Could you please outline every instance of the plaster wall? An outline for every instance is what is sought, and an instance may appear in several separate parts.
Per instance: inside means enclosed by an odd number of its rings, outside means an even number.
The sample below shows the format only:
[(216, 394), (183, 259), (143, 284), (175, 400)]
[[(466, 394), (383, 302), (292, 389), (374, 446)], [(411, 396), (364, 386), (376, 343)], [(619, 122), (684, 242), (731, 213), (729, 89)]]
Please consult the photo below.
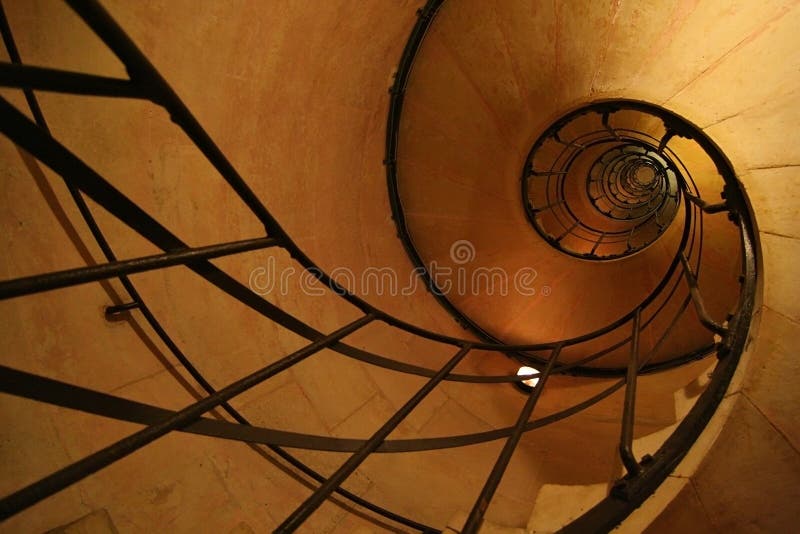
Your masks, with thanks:
[[(468, 103), (492, 128), (477, 127), (462, 139), (478, 139), (480, 147), (459, 146), (476, 160), (510, 150), (504, 169), (518, 175), (518, 158), (540, 130), (565, 110), (588, 99), (611, 97), (641, 98), (674, 110), (701, 126), (730, 158), (752, 201), (762, 244), (763, 304), (746, 377), (731, 392), (719, 436), (680, 497), (693, 505), (667, 508), (651, 528), (666, 528), (687, 520), (716, 529), (779, 528), (797, 521), (792, 503), (800, 469), (797, 395), (789, 380), (799, 372), (789, 351), (800, 321), (794, 264), (800, 255), (796, 171), (800, 158), (788, 132), (800, 117), (798, 2), (463, 2), (442, 11), (442, 39), (431, 38), (443, 76), (453, 69), (473, 91), (442, 92), (441, 106)], [(289, 233), (324, 269), (390, 267), (405, 275), (413, 269), (393, 232), (382, 164), (385, 121), (392, 75), (420, 1), (342, 3), (244, 2), (220, 4), (169, 1), (143, 4), (113, 1), (104, 4), (178, 92)], [(175, 433), (0, 525), (0, 531), (44, 531), (81, 520), (131, 532), (157, 529), (256, 532), (273, 529), (311, 491), (248, 446)], [(263, 230), (160, 109), (146, 104), (40, 94), (41, 103), (55, 135), (192, 246), (251, 237)], [(167, 407), (182, 408), (199, 392), (135, 313), (127, 322), (109, 323), (101, 317), (104, 306), (121, 300), (122, 290), (113, 280), (0, 303), (3, 364)], [(367, 437), (423, 383), (325, 352), (239, 398), (234, 404), (258, 424), (336, 436)], [(302, 346), (305, 341), (234, 303), (181, 268), (133, 277), (148, 303), (180, 345), (217, 388)], [(57, 177), (3, 139), (2, 279), (82, 265), (102, 258)], [(619, 469), (614, 454), (620, 398), (614, 397), (591, 411), (526, 437), (488, 514), (492, 523), (524, 528), (543, 483), (592, 484), (611, 479)], [(501, 444), (491, 443), (450, 452), (371, 458), (344, 486), (396, 511), (443, 528), (457, 512), (468, 510)], [(3, 423), (0, 491), (7, 493), (133, 431), (137, 427), (4, 396), (0, 408)], [(36, 64), (122, 76), (125, 70), (62, 3), (43, 0), (4, 3), (24, 59)], [(509, 387), (447, 384), (427, 399), (391, 437), (427, 436), (487, 430), (512, 423), (524, 399)], [(643, 380), (637, 434), (646, 435), (674, 422), (672, 394), (708, 368), (704, 363)], [(288, 293), (272, 292), (265, 297), (326, 332), (356, 318), (356, 310), (331, 296), (308, 298), (294, 277)], [(348, 341), (420, 365), (439, 367), (450, 356), (444, 346), (394, 334), (376, 324)], [(367, 295), (368, 300), (414, 323), (454, 335), (466, 335), (423, 289), (410, 296)], [(326, 503), (306, 526), (308, 532), (375, 531), (391, 527), (368, 522), (335, 503)], [(101, 211), (94, 210), (121, 258), (153, 253), (157, 250)], [(554, 382), (541, 413), (599, 389), (604, 384), (565, 378)], [(272, 251), (214, 261), (246, 284), (254, 268), (268, 265)], [(515, 366), (504, 358), (478, 352), (458, 368), (464, 372), (511, 372)], [(343, 462), (343, 455), (297, 451), (298, 455), (325, 474)], [(554, 291), (570, 292), (574, 279), (551, 280)], [(22, 95), (4, 89), (0, 93), (24, 110)], [(477, 202), (492, 203), (479, 186), (468, 186)], [(292, 260), (277, 254), (276, 270), (289, 269)], [(775, 497), (747, 507), (755, 495)], [(436, 226), (449, 247), (446, 223)]]

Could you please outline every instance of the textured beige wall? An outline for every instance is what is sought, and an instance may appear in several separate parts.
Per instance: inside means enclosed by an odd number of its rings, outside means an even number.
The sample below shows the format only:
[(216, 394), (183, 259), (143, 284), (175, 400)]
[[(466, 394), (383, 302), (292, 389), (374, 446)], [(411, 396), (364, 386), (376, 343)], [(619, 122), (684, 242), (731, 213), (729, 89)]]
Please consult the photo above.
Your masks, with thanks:
[[(800, 157), (788, 131), (797, 123), (799, 48), (795, 31), (800, 14), (797, 2), (508, 2), (450, 1), (427, 45), (429, 82), (458, 80), (463, 91), (432, 92), (433, 109), (408, 109), (423, 118), (467, 106), (475, 123), (451, 132), (452, 123), (438, 121), (438, 134), (467, 172), (491, 161), (503, 175), (517, 177), (523, 156), (538, 131), (560, 113), (590, 98), (625, 96), (660, 103), (699, 124), (727, 152), (751, 197), (762, 240), (764, 285), (760, 335), (753, 344), (749, 378), (730, 395), (731, 415), (718, 443), (692, 480), (694, 507), (668, 509), (658, 521), (680, 522), (687, 509), (700, 510), (713, 529), (736, 527), (740, 518), (768, 527), (789, 524), (794, 508), (785, 504), (797, 487), (798, 399), (787, 379), (798, 374), (787, 341), (797, 336), (800, 318), (793, 265), (799, 256), (795, 173)], [(408, 273), (412, 267), (393, 232), (382, 164), (388, 85), (421, 1), (347, 3), (243, 2), (220, 4), (170, 1), (149, 3), (107, 2), (107, 6), (183, 98), (286, 229), (324, 268), (390, 266)], [(104, 508), (119, 531), (172, 530), (261, 531), (273, 529), (310, 491), (247, 446), (175, 433), (0, 525), (2, 531), (44, 531)], [(259, 225), (159, 108), (143, 104), (41, 95), (42, 106), (56, 136), (193, 246), (258, 235)], [(147, 402), (178, 409), (193, 398), (175, 378), (186, 376), (134, 313), (132, 323), (105, 323), (101, 311), (121, 290), (114, 281), (107, 288), (91, 285), (0, 303), (2, 363)], [(422, 383), (326, 352), (239, 398), (235, 404), (258, 424), (338, 436), (367, 436)], [(236, 304), (180, 268), (133, 277), (147, 301), (175, 339), (217, 387), (302, 346), (303, 340)], [(2, 155), (2, 279), (81, 264), (100, 257), (58, 178), (1, 140)], [(613, 398), (589, 412), (526, 437), (488, 515), (493, 522), (524, 527), (542, 483), (587, 484), (609, 480), (620, 468), (614, 456), (620, 398)], [(397, 511), (443, 527), (452, 516), (469, 508), (501, 444), (493, 443), (455, 451), (372, 458), (344, 486)], [(136, 427), (3, 396), (0, 493), (8, 492), (131, 432)], [(123, 69), (60, 2), (4, 3), (24, 58), (45, 65), (122, 76)], [(426, 436), (477, 431), (510, 424), (524, 399), (507, 386), (471, 386), (444, 384), (391, 437)], [(674, 422), (672, 393), (706, 368), (700, 365), (643, 380), (638, 436)], [(377, 324), (353, 339), (355, 344), (433, 368), (447, 359), (449, 349), (389, 332)], [(267, 297), (322, 330), (331, 330), (355, 317), (355, 309), (334, 299), (300, 297), (296, 285), (290, 295)], [(404, 318), (447, 333), (464, 334), (423, 291), (410, 298), (367, 298)], [(359, 528), (379, 529), (329, 502), (307, 524), (307, 532), (352, 532)], [(560, 378), (543, 401), (542, 414), (599, 389), (600, 383)], [(156, 251), (104, 213), (95, 210), (122, 258)], [(251, 253), (216, 262), (243, 281), (272, 254)], [(514, 366), (504, 358), (478, 353), (462, 365), (465, 372), (509, 372)], [(482, 176), (462, 184), (474, 206), (505, 206), (486, 195)], [(326, 473), (342, 462), (343, 455), (298, 453)], [(448, 245), (460, 234), (439, 220), (434, 225)], [(567, 302), (575, 279), (551, 280)], [(444, 172), (430, 155), (419, 154), (417, 166)], [(45, 201), (48, 183), (64, 216)], [(744, 505), (755, 496), (776, 496), (752, 508)], [(21, 95), (3, 90), (2, 94), (23, 108)], [(474, 221), (478, 230), (505, 221)], [(506, 217), (519, 224), (522, 214), (507, 210)], [(499, 200), (516, 200), (505, 190)]]
[(798, 305), (797, 262), (800, 257), (800, 225), (798, 221), (798, 193), (800, 185), (797, 175), (800, 153), (795, 145), (786, 141), (785, 135), (793, 129), (800, 106), (800, 55), (796, 30), (800, 15), (797, 2), (783, 2), (755, 14), (733, 13), (747, 33), (728, 39), (736, 44), (709, 64), (693, 82), (674, 95), (668, 103), (696, 121), (725, 151), (732, 160), (750, 198), (760, 232), (763, 272), (763, 305), (760, 310), (758, 334), (750, 348), (749, 365), (729, 394), (723, 411), (731, 413), (712, 450), (691, 477), (676, 501), (653, 523), (652, 532), (674, 531), (682, 524), (692, 521), (698, 531), (793, 531), (800, 516), (792, 503), (797, 501), (800, 475), (800, 397), (793, 385), (800, 373), (792, 342), (800, 331), (800, 309)]

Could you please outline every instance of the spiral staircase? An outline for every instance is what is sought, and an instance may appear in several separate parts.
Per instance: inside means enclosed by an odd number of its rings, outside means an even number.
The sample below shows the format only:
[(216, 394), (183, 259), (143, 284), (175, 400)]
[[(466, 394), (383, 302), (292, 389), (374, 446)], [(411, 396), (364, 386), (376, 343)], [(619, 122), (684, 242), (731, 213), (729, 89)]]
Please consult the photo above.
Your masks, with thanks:
[[(8, 59), (1, 68), (6, 251), (0, 286), (2, 317), (3, 495), (3, 531), (105, 531), (178, 530), (309, 532), (575, 532), (671, 528), (690, 517), (680, 503), (697, 501), (720, 449), (732, 460), (757, 456), (765, 483), (786, 491), (751, 514), (754, 525), (790, 525), (798, 464), (794, 396), (778, 381), (794, 372), (785, 348), (795, 322), (790, 260), (796, 251), (791, 203), (792, 146), (774, 132), (797, 111), (796, 2), (726, 9), (721, 3), (493, 3), (432, 0), (307, 8), (277, 3), (195, 7), (192, 2), (145, 5), (88, 1), (5, 3), (1, 23)], [(727, 438), (755, 420), (750, 409), (767, 421), (779, 468), (745, 446), (731, 452)], [(717, 529), (737, 524), (705, 498), (702, 519)], [(754, 497), (758, 482), (750, 481), (720, 506)], [(761, 83), (745, 83), (734, 74), (742, 64), (754, 65)], [(786, 186), (758, 186), (760, 173), (776, 173)], [(744, 141), (736, 120), (750, 120), (757, 135)], [(703, 53), (686, 54), (681, 46), (700, 37)], [(754, 336), (760, 316), (771, 317), (762, 338)], [(723, 80), (731, 96), (709, 90)]]

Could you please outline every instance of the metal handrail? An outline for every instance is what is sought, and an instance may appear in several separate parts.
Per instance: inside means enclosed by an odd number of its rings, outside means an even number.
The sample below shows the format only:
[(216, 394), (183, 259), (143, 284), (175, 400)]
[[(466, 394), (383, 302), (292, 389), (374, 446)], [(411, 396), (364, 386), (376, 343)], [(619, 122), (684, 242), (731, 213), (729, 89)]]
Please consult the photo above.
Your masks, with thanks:
[[(668, 159), (663, 171), (667, 178), (655, 197), (651, 193), (637, 207), (645, 206), (646, 212), (626, 218), (613, 216), (613, 208), (606, 215), (621, 222), (631, 223), (631, 228), (616, 230), (602, 229), (591, 226), (574, 213), (565, 198), (565, 187), (568, 171), (555, 169), (569, 169), (584, 151), (599, 145), (623, 143), (622, 148), (633, 146), (640, 148), (644, 153), (630, 153), (629, 156), (643, 157), (656, 150), (654, 139), (643, 132), (622, 128), (614, 130), (614, 135), (607, 135), (606, 130), (596, 130), (579, 135), (575, 139), (580, 142), (580, 149), (565, 146), (553, 161), (549, 170), (539, 174), (547, 177), (542, 204), (558, 206), (552, 211), (558, 226), (575, 239), (592, 245), (601, 235), (605, 245), (629, 242), (631, 233), (642, 233), (655, 226), (658, 230), (642, 244), (616, 252), (596, 254), (594, 246), (589, 252), (565, 247), (538, 223), (541, 213), (533, 202), (528, 192), (530, 173), (524, 172), (522, 179), (522, 194), (525, 201), (527, 218), (540, 235), (559, 250), (575, 257), (592, 260), (607, 260), (625, 257), (644, 249), (662, 234), (667, 226), (659, 221), (662, 215), (667, 212), (668, 223), (677, 212), (681, 197), (673, 195), (678, 192), (678, 184), (671, 184), (673, 179), (679, 183), (683, 181), (693, 182), (690, 175), (683, 177)], [(605, 180), (601, 178), (597, 180), (587, 180), (586, 185), (587, 196), (599, 211), (598, 200), (613, 197), (616, 186), (606, 191)], [(552, 138), (556, 129), (564, 126), (556, 122), (556, 126), (547, 129), (534, 144), (527, 158), (530, 165), (546, 139)], [(602, 103), (587, 105), (570, 116), (576, 116), (591, 112), (604, 115), (608, 105)], [(602, 184), (599, 196), (591, 195), (590, 185), (599, 180)], [(622, 149), (617, 144), (597, 159), (596, 165), (610, 153)], [(617, 111), (626, 109), (626, 101), (617, 101)], [(612, 206), (620, 203), (609, 200)], [(670, 173), (678, 175), (671, 178)]]
[(0, 520), (5, 519), (130, 454), (170, 432), (196, 420), (203, 414), (307, 358), (361, 328), (376, 318), (371, 315), (365, 315), (319, 340), (309, 344), (277, 361), (247, 376), (163, 419), (51, 474), (9, 495), (0, 500)]
[[(112, 306), (106, 309), (106, 318), (114, 308), (137, 308), (154, 332), (203, 390), (212, 395), (217, 391), (183, 352), (169, 335), (146, 304), (133, 284), (126, 275), (122, 275), (118, 279), (133, 301), (125, 305)], [(116, 257), (80, 192), (67, 182), (68, 190), (85, 222), (108, 262), (116, 262)], [(429, 532), (437, 530), (428, 526), (381, 507), (343, 488), (337, 488), (336, 493), (352, 502), (388, 519), (424, 532)], [(266, 442), (268, 448), (287, 463), (307, 476), (320, 483), (324, 481), (325, 477), (277, 445)], [(1, 2), (0, 3), (0, 30), (6, 49), (13, 64), (23, 64), (17, 48)], [(38, 126), (49, 134), (49, 128), (36, 98), (31, 88), (27, 87), (22, 89), (27, 103)], [(221, 404), (221, 408), (241, 425), (250, 426), (250, 421), (226, 402)], [(422, 374), (427, 370), (423, 368), (403, 369), (402, 365), (398, 364), (400, 370)], [(457, 376), (450, 379), (470, 381), (470, 376)], [(46, 387), (34, 391), (46, 391)], [(261, 450), (254, 446), (257, 452), (262, 454)], [(386, 366), (390, 368), (387, 361)]]
[[(1, 8), (2, 33), (13, 64), (0, 64), (0, 85), (24, 89), (35, 123), (0, 98), (0, 131), (62, 176), (109, 262), (103, 265), (0, 282), (0, 299), (118, 276), (134, 301), (127, 307), (140, 309), (159, 337), (169, 339), (125, 275), (147, 269), (183, 265), (260, 314), (310, 340), (307, 346), (216, 392), (170, 339), (168, 345), (209, 395), (179, 411), (164, 410), (43, 377), (0, 366), (0, 391), (127, 420), (143, 422), (149, 426), (0, 500), (0, 518), (6, 518), (102, 468), (170, 432), (183, 430), (267, 445), (291, 463), (323, 484), (278, 530), (293, 531), (334, 491), (385, 517), (426, 532), (437, 530), (393, 513), (346, 492), (339, 486), (369, 454), (461, 446), (506, 437), (506, 444), (468, 520), (468, 533), (476, 530), (522, 433), (567, 417), (613, 394), (627, 382), (629, 393), (636, 379), (685, 311), (690, 300), (703, 304), (695, 282), (703, 241), (698, 241), (695, 271), (689, 264), (698, 228), (702, 238), (702, 214), (694, 219), (687, 203), (679, 256), (674, 259), (657, 289), (628, 314), (596, 331), (566, 340), (517, 345), (459, 339), (415, 326), (376, 308), (337, 283), (308, 258), (279, 225), (175, 93), (113, 19), (96, 1), (66, 1), (125, 65), (132, 79), (121, 80), (22, 65)], [(267, 236), (247, 241), (194, 248), (188, 246), (51, 136), (32, 89), (131, 98), (145, 98), (165, 108), (264, 226)], [(426, 385), (369, 440), (349, 440), (277, 431), (251, 426), (226, 401), (326, 347), (375, 365), (431, 378)], [(451, 371), (472, 349), (503, 352), (551, 350), (538, 386), (534, 388), (514, 427), (467, 435), (409, 440), (385, 440), (389, 433), (442, 379), (476, 382), (519, 382), (527, 377), (456, 375)], [(738, 308), (724, 332), (721, 371), (666, 445), (666, 452), (640, 469), (633, 468), (615, 493), (625, 495), (629, 506), (656, 486), (709, 418), (735, 367), (749, 327), (755, 283), (755, 252), (747, 207), (727, 160), (702, 132), (689, 132), (712, 158), (726, 182), (726, 209), (739, 225), (743, 252), (743, 282)], [(327, 336), (256, 295), (207, 260), (213, 256), (278, 245), (320, 281), (363, 312), (363, 316)], [(562, 349), (610, 333), (633, 319), (632, 336), (617, 345), (632, 344), (628, 376), (598, 394), (561, 411), (530, 422), (529, 417), (549, 375), (577, 368), (555, 364)], [(459, 351), (442, 369), (435, 371), (405, 364), (343, 344), (340, 340), (374, 320), (421, 337), (459, 347)], [(387, 170), (396, 172), (396, 128), (412, 62), (443, 0), (430, 0), (422, 10), (405, 50), (393, 89), (387, 136)], [(80, 194), (86, 194), (165, 253), (131, 260), (117, 260)], [(649, 320), (653, 320), (677, 288), (679, 261), (691, 291), (661, 337), (645, 357), (638, 359), (638, 337), (642, 312), (662, 294), (672, 278), (676, 278), (667, 298)], [(348, 448), (355, 453), (334, 475), (326, 480), (275, 446), (279, 443)], [(239, 424), (201, 418), (206, 411), (221, 405)], [(633, 423), (632, 399), (623, 424), (623, 446)], [(664, 153), (671, 135), (688, 136), (679, 124), (658, 143)], [(606, 519), (610, 512), (601, 508), (592, 511), (589, 520)], [(583, 149), (586, 144), (560, 140), (557, 129), (554, 138), (567, 146)], [(698, 195), (690, 204), (700, 212), (705, 207)], [(587, 358), (599, 358), (613, 349), (606, 348)], [(623, 131), (611, 129), (605, 114), (604, 124), (616, 137)]]

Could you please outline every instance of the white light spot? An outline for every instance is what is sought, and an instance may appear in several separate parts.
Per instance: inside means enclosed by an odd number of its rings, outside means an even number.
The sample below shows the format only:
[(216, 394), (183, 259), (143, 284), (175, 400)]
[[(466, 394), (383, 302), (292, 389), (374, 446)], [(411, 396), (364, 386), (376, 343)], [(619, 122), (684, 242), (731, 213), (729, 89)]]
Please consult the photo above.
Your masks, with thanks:
[[(517, 372), (517, 376), (530, 375), (539, 375), (539, 371), (531, 367), (524, 366), (519, 368)], [(531, 388), (536, 386), (539, 381), (539, 377), (535, 377), (525, 380), (523, 380), (522, 383)]]

